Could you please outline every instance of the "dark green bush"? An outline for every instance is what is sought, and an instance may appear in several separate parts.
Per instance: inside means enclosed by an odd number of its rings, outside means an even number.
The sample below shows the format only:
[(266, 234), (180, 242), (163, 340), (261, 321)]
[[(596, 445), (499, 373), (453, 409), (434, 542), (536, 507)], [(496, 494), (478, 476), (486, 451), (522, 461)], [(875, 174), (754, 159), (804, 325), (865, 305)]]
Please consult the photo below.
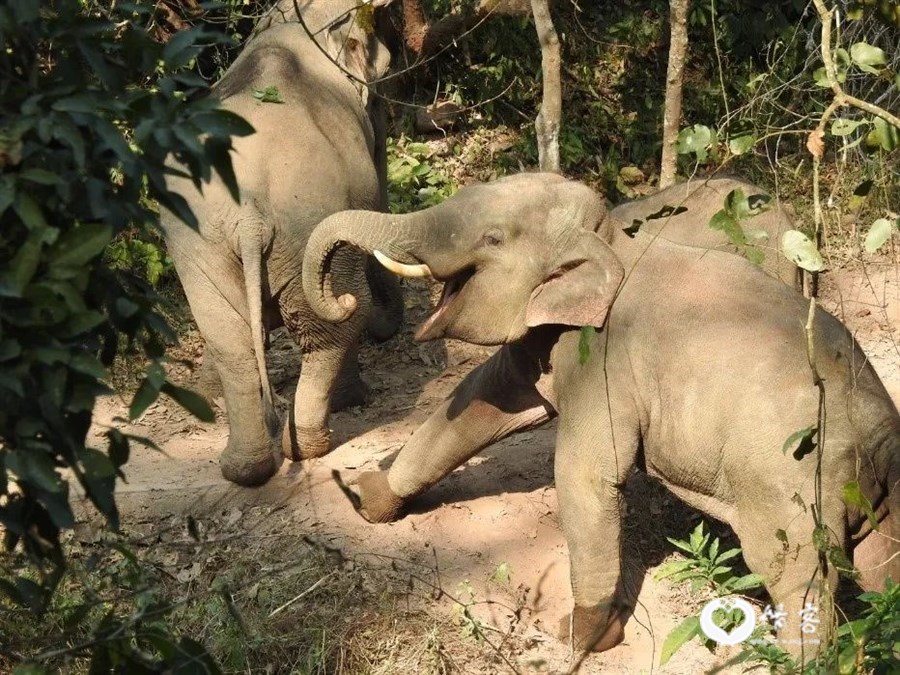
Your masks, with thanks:
[[(78, 0), (12, 0), (0, 6), (0, 394), (0, 523), (5, 531), (4, 545), (14, 558), (23, 554), (32, 567), (4, 566), (0, 590), (12, 602), (39, 612), (46, 607), (65, 567), (60, 532), (74, 525), (69, 482), (73, 479), (114, 530), (119, 525), (113, 487), (135, 439), (112, 427), (106, 431), (106, 448), (87, 447), (86, 439), (97, 397), (107, 392), (107, 370), (122, 342), (142, 348), (152, 362), (130, 412), (136, 416), (163, 391), (203, 417), (211, 413), (200, 398), (169, 383), (160, 364), (166, 343), (176, 337), (155, 308), (155, 295), (148, 283), (114, 274), (102, 255), (110, 241), (124, 231), (152, 231), (158, 218), (146, 197), (158, 201), (194, 227), (197, 223), (183, 199), (165, 190), (165, 158), (171, 153), (183, 160), (196, 184), (209, 179), (214, 169), (237, 194), (230, 158), (231, 136), (252, 133), (251, 127), (204, 96), (207, 84), (187, 68), (199, 53), (198, 40), (217, 40), (197, 28), (180, 32), (163, 46), (148, 35), (154, 12), (145, 6), (128, 2), (88, 7)], [(130, 647), (127, 630), (108, 641), (94, 654), (97, 665), (175, 663), (162, 637), (151, 652)]]

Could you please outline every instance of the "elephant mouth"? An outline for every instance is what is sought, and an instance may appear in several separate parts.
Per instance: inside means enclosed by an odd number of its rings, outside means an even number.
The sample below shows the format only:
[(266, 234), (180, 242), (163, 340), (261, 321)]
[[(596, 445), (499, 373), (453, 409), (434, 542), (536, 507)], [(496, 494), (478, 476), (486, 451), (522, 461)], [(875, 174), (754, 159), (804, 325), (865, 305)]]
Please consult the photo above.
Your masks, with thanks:
[(452, 311), (454, 304), (459, 304), (459, 298), (466, 284), (474, 275), (476, 271), (474, 267), (468, 267), (445, 281), (441, 297), (434, 311), (419, 327), (416, 331), (414, 337), (416, 341), (426, 341), (436, 339), (443, 336), (448, 323), (457, 312)]

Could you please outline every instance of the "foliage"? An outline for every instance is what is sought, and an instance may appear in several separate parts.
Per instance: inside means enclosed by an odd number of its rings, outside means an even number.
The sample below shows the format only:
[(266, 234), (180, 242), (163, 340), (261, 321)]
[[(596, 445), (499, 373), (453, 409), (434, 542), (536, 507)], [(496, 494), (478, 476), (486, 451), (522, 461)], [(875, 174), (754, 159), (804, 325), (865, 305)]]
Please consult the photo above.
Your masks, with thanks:
[(166, 253), (160, 238), (151, 233), (144, 234), (140, 229), (137, 228), (124, 232), (111, 241), (105, 250), (106, 264), (112, 269), (118, 271), (130, 271), (145, 279), (153, 288), (157, 287), (161, 280), (172, 275), (174, 271), (174, 264)]
[[(113, 490), (134, 442), (153, 444), (110, 427), (105, 431), (106, 451), (88, 445), (87, 435), (97, 397), (109, 391), (103, 380), (124, 336), (152, 359), (137, 411), (162, 390), (197, 414), (210, 415), (203, 400), (168, 383), (160, 361), (174, 334), (154, 307), (155, 295), (146, 282), (116, 275), (102, 255), (110, 241), (128, 231), (151, 231), (159, 217), (146, 200), (147, 195), (195, 227), (197, 222), (182, 198), (166, 190), (164, 160), (171, 152), (183, 161), (192, 180), (198, 185), (216, 171), (237, 195), (230, 158), (231, 136), (253, 132), (241, 118), (218, 109), (216, 100), (203, 97), (207, 84), (187, 69), (198, 53), (197, 42), (215, 39), (198, 29), (183, 31), (163, 46), (146, 33), (153, 10), (131, 2), (86, 9), (79, 0), (60, 0), (50, 5), (19, 0), (0, 6), (0, 257), (3, 261), (0, 283), (0, 515), (7, 550), (19, 548), (35, 566), (33, 573), (4, 574), (0, 589), (12, 602), (40, 613), (47, 607), (65, 566), (60, 532), (75, 524), (69, 497), (72, 478), (113, 529), (119, 525)], [(97, 668), (164, 662), (173, 665), (196, 645), (152, 638), (146, 653), (129, 641), (129, 631), (111, 620), (98, 626), (102, 647), (95, 654)]]
[(678, 540), (666, 537), (668, 541), (688, 555), (687, 559), (670, 562), (661, 566), (654, 577), (658, 580), (669, 578), (676, 583), (689, 581), (693, 592), (697, 592), (705, 587), (718, 597), (761, 587), (763, 579), (760, 575), (754, 574), (735, 576), (732, 566), (722, 564), (740, 555), (741, 548), (733, 548), (719, 553), (719, 539), (715, 538), (710, 543), (710, 533), (704, 531), (704, 524), (702, 520), (692, 532), (688, 540)]
[[(669, 578), (675, 583), (690, 582), (691, 591), (696, 594), (704, 588), (716, 598), (762, 587), (763, 578), (757, 574), (736, 575), (731, 565), (723, 564), (741, 554), (741, 548), (733, 548), (720, 552), (720, 539), (711, 540), (702, 520), (685, 541), (667, 537), (668, 541), (685, 553), (687, 557), (682, 560), (671, 561), (660, 566), (655, 576), (657, 580)], [(666, 663), (685, 643), (702, 634), (698, 616), (689, 616), (666, 637), (661, 652), (661, 664)], [(718, 609), (715, 615), (717, 624), (727, 630), (738, 624), (739, 609), (726, 612)]]
[(785, 651), (767, 640), (750, 640), (748, 646), (729, 663), (741, 662), (765, 665), (774, 673), (806, 675), (887, 675), (896, 671), (896, 651), (900, 636), (900, 586), (887, 578), (883, 592), (869, 592), (859, 595), (858, 599), (864, 606), (857, 619), (845, 622), (838, 627), (834, 640), (822, 654), (802, 667)]
[(450, 178), (431, 161), (431, 151), (427, 144), (413, 141), (402, 135), (399, 139), (388, 139), (388, 190), (390, 211), (396, 213), (404, 213), (429, 207), (439, 203), (455, 192), (455, 187)]
[(722, 231), (733, 246), (753, 263), (758, 265), (763, 262), (765, 255), (762, 247), (766, 242), (768, 235), (766, 231), (751, 228), (745, 229), (742, 225), (743, 221), (763, 213), (771, 208), (769, 196), (760, 194), (746, 195), (738, 188), (726, 195), (722, 209), (711, 217), (709, 224), (710, 228)]

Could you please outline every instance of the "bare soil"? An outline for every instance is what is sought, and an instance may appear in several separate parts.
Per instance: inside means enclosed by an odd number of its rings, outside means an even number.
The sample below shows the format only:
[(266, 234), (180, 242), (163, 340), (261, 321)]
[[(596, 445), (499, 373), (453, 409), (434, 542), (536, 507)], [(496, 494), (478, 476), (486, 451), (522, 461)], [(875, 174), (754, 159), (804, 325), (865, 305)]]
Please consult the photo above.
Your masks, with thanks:
[[(219, 400), (216, 423), (202, 425), (170, 400), (161, 399), (127, 430), (154, 439), (164, 452), (134, 447), (118, 497), (125, 528), (144, 529), (187, 514), (245, 529), (248, 556), (263, 546), (277, 552), (281, 539), (308, 537), (340, 550), (344, 556), (386, 569), (412, 566), (433, 592), (416, 595), (412, 603), (466, 627), (459, 600), (487, 627), (485, 635), (503, 656), (481, 650), (434, 667), (434, 672), (566, 672), (574, 663), (568, 648), (549, 635), (571, 605), (568, 558), (558, 522), (552, 463), (555, 424), (503, 440), (456, 471), (416, 503), (412, 513), (398, 523), (371, 526), (358, 516), (344, 491), (361, 471), (387, 467), (406, 440), (465, 374), (490, 355), (490, 350), (452, 342), (417, 345), (410, 340), (413, 327), (423, 316), (432, 294), (424, 283), (408, 288), (408, 323), (402, 333), (383, 345), (365, 345), (360, 352), (365, 377), (373, 390), (370, 404), (335, 414), (331, 420), (337, 448), (323, 459), (300, 463), (285, 462), (270, 483), (258, 489), (239, 488), (222, 480), (216, 460), (227, 439), (227, 422)], [(737, 652), (720, 649), (713, 655), (695, 641), (682, 648), (664, 667), (659, 667), (660, 648), (668, 632), (703, 603), (685, 589), (653, 580), (654, 569), (676, 553), (665, 536), (686, 537), (700, 517), (644, 476), (637, 476), (629, 483), (625, 527), (627, 577), (638, 599), (636, 612), (627, 625), (625, 643), (608, 652), (586, 658), (581, 673), (700, 673), (720, 668)], [(823, 306), (842, 317), (865, 349), (896, 402), (900, 402), (900, 287), (895, 266), (842, 269), (823, 277)], [(268, 359), (271, 377), (280, 395), (291, 401), (299, 365), (298, 350), (283, 334), (276, 332)], [(99, 404), (94, 434), (127, 410), (126, 402), (112, 396)], [(195, 330), (186, 336), (176, 356), (196, 361), (201, 350)], [(175, 366), (173, 376), (189, 380), (189, 371)], [(719, 672), (740, 672), (733, 666)], [(724, 527), (715, 531), (731, 537)]]

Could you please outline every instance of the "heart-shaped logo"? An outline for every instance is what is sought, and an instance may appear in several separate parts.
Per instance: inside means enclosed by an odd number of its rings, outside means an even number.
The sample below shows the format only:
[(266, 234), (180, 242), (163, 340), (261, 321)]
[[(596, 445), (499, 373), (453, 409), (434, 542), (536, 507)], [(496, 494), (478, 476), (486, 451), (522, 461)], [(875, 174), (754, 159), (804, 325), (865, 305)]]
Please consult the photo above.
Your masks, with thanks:
[[(744, 599), (736, 597), (714, 599), (706, 604), (701, 612), (699, 621), (701, 629), (707, 637), (720, 644), (728, 646), (735, 645), (745, 640), (751, 635), (756, 623), (756, 614), (752, 605)], [(727, 632), (713, 622), (713, 614), (718, 608), (727, 612), (737, 608), (743, 613), (743, 621), (729, 632)]]

